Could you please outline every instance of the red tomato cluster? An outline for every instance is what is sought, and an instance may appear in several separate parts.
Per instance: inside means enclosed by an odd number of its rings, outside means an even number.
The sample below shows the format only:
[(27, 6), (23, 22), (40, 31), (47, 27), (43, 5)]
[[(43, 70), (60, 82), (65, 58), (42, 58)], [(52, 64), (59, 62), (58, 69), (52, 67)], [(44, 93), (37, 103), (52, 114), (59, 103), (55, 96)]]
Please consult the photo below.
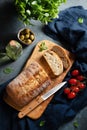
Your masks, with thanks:
[(66, 98), (71, 99), (75, 98), (78, 93), (79, 92), (84, 89), (86, 85), (85, 86), (84, 80), (85, 82), (85, 77), (82, 75), (78, 69), (74, 69), (71, 73), (71, 77), (68, 82), (69, 83), (69, 87), (66, 87), (64, 90), (64, 94), (68, 97)]

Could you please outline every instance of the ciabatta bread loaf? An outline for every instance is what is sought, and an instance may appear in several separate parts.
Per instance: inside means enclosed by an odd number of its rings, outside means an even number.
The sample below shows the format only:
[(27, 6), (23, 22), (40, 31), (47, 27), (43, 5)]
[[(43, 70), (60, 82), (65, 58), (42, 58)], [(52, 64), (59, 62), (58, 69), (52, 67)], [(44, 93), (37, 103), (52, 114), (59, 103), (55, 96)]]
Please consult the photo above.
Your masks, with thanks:
[(54, 52), (50, 50), (46, 51), (43, 55), (43, 56), (47, 63), (53, 73), (54, 76), (56, 76), (60, 75), (63, 71), (63, 65), (62, 61), (58, 55)]
[(37, 62), (34, 62), (30, 64), (27, 68), (28, 69), (25, 69), (13, 80), (8, 84), (6, 88), (6, 92), (9, 97), (15, 104), (16, 105), (20, 107), (22, 107), (26, 105), (34, 98), (42, 92), (46, 87), (50, 85), (51, 81), (49, 77), (45, 71)]
[(61, 59), (63, 63), (64, 69), (67, 69), (70, 65), (70, 61), (68, 56), (67, 55), (67, 54), (63, 48), (59, 46), (53, 46), (52, 51), (54, 51)]

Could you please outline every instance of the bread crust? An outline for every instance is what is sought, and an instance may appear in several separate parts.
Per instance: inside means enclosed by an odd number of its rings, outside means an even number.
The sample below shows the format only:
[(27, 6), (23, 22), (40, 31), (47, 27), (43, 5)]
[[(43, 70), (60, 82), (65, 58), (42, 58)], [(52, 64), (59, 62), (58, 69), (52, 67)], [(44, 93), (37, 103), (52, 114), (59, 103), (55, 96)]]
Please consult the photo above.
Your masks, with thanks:
[(51, 81), (49, 77), (42, 67), (36, 62), (34, 62), (30, 64), (28, 68), (23, 70), (17, 77), (8, 84), (6, 88), (6, 92), (11, 99), (15, 104), (16, 105), (20, 107), (22, 107), (26, 105), (34, 98), (42, 92), (45, 88), (51, 84)]

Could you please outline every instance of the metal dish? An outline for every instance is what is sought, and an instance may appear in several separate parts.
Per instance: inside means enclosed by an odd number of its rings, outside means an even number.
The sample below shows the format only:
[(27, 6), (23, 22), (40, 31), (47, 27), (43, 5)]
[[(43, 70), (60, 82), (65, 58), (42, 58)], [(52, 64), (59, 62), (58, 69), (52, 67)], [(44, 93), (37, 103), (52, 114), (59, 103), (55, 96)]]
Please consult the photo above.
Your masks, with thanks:
[(34, 33), (28, 28), (22, 28), (24, 29), (20, 29), (17, 35), (18, 38), (20, 42), (26, 45), (28, 45), (32, 44), (33, 40), (34, 42), (35, 37)]

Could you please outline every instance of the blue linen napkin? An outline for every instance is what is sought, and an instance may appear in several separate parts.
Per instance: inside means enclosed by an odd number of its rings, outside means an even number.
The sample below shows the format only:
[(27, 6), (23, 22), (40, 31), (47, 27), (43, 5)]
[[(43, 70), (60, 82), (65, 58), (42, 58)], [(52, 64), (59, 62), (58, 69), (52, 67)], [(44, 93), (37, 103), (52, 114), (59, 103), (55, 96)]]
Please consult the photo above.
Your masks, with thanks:
[[(9, 81), (4, 84), (0, 85), (0, 130), (3, 128), (3, 130), (51, 130), (58, 130), (58, 128), (63, 122), (68, 121), (69, 121), (75, 117), (78, 112), (87, 105), (87, 87), (79, 94), (78, 94), (76, 98), (72, 100), (68, 100), (64, 97), (63, 93), (63, 89), (62, 89), (56, 93), (54, 97), (43, 114), (39, 119), (35, 120), (33, 120), (27, 117), (25, 117), (22, 119), (18, 119), (18, 111), (12, 108), (3, 101), (3, 93), (5, 89), (6, 85), (11, 81)], [(44, 28), (45, 33), (51, 37), (57, 40), (60, 40), (65, 43), (68, 44), (68, 49), (76, 55), (76, 60), (71, 69), (76, 68), (80, 69), (81, 72), (87, 77), (87, 33), (87, 12), (83, 7), (79, 6), (77, 7), (72, 7), (60, 12), (59, 17), (58, 19), (55, 19), (47, 25)], [(65, 78), (64, 80), (68, 80), (70, 77), (70, 71)], [(78, 20), (79, 17), (83, 18), (83, 23), (79, 23)], [(42, 126), (40, 126), (41, 121), (46, 123)]]

